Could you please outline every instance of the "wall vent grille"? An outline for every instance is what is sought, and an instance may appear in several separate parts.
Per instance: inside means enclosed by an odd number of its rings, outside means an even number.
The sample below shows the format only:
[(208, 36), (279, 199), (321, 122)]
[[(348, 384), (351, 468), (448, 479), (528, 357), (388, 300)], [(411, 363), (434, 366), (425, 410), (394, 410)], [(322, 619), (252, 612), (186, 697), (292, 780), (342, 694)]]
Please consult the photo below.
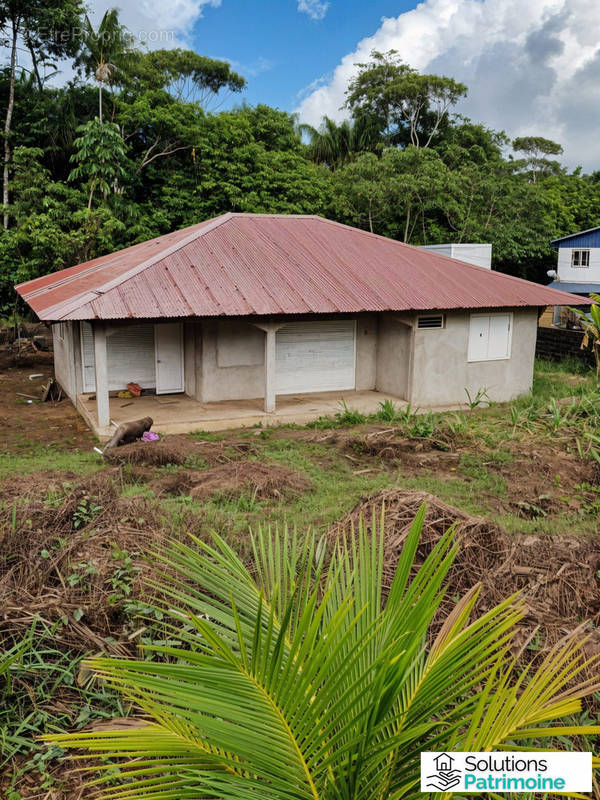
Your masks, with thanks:
[(438, 329), (444, 327), (444, 315), (440, 314), (436, 315), (419, 316), (417, 326), (420, 329)]

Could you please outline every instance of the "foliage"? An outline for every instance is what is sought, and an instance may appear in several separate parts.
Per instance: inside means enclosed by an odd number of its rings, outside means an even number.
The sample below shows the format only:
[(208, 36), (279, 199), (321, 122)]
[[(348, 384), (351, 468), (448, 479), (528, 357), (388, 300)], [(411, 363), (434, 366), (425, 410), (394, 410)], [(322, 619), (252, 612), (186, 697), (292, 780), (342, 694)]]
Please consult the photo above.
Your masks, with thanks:
[(97, 117), (77, 129), (81, 135), (74, 142), (75, 151), (71, 159), (76, 165), (69, 176), (69, 180), (83, 179), (87, 184), (89, 190), (88, 209), (91, 209), (94, 194), (97, 189), (101, 192), (105, 200), (111, 190), (117, 192), (119, 179), (124, 175), (124, 169), (121, 164), (125, 151), (118, 127), (112, 122), (103, 122)]
[(98, 84), (98, 117), (101, 124), (103, 120), (103, 85), (110, 87), (125, 81), (127, 63), (133, 51), (133, 38), (119, 21), (117, 8), (107, 9), (104, 14), (97, 29), (94, 29), (86, 13), (83, 18), (83, 38), (82, 45), (75, 60), (75, 65), (83, 69), (85, 74), (93, 77)]
[(510, 649), (522, 611), (514, 596), (471, 622), (479, 591), (477, 586), (460, 599), (440, 630), (428, 643), (427, 634), (442, 599), (444, 581), (457, 551), (451, 529), (443, 536), (420, 568), (413, 569), (425, 510), (423, 506), (407, 536), (385, 604), (382, 597), (383, 541), (376, 528), (370, 540), (362, 525), (357, 536), (339, 544), (328, 564), (324, 546), (313, 535), (261, 530), (252, 539), (254, 568), (251, 572), (224, 540), (215, 535), (212, 547), (196, 540), (194, 548), (178, 543), (158, 555), (169, 576), (159, 588), (165, 599), (164, 610), (181, 645), (147, 644), (146, 655), (158, 659), (138, 661), (96, 657), (89, 666), (104, 681), (142, 709), (148, 722), (137, 728), (115, 725), (112, 730), (51, 735), (46, 740), (61, 747), (83, 748), (97, 757), (120, 757), (119, 770), (100, 773), (100, 785), (117, 780), (102, 796), (118, 798), (159, 797), (300, 798), (419, 797), (419, 751), (424, 750), (491, 750), (533, 743), (540, 752), (552, 748), (555, 738), (600, 733), (600, 726), (555, 723), (581, 710), (581, 699), (593, 692), (595, 680), (583, 676), (591, 665), (572, 636), (555, 646), (536, 669), (518, 673)]
[(167, 91), (176, 101), (185, 103), (194, 102), (204, 108), (214, 100), (221, 90), (226, 89), (230, 92), (240, 92), (246, 85), (245, 79), (233, 70), (227, 62), (214, 60), (200, 55), (193, 51), (177, 49), (168, 50), (161, 49), (135, 54), (128, 77), (129, 84), (135, 86), (136, 93), (150, 89)]
[(386, 53), (371, 52), (371, 62), (359, 64), (359, 74), (348, 85), (346, 105), (355, 117), (370, 117), (378, 122), (386, 143), (429, 147), (443, 125), (448, 124), (448, 112), (467, 92), (467, 87), (451, 78), (421, 74), (401, 61), (396, 51), (391, 50)]
[(590, 344), (593, 352), (596, 365), (596, 376), (599, 388), (600, 386), (600, 295), (591, 293), (590, 297), (593, 302), (588, 312), (575, 308), (569, 307), (569, 310), (577, 316), (580, 324), (583, 328), (585, 332), (584, 338), (582, 342), (582, 348)]
[[(141, 51), (113, 10), (107, 11), (96, 30), (86, 20), (77, 0), (23, 3), (9, 1), (0, 9), (0, 26), (6, 36), (18, 22), (17, 38), (35, 54), (33, 73), (11, 67), (10, 58), (0, 73), (0, 97), (15, 97), (5, 140), (6, 230), (0, 232), (0, 315), (26, 311), (12, 290), (12, 284), (102, 255), (229, 211), (260, 213), (305, 213), (322, 215), (415, 245), (475, 241), (492, 242), (494, 268), (544, 283), (556, 257), (548, 242), (558, 236), (597, 224), (600, 213), (600, 181), (596, 175), (569, 173), (559, 164), (561, 145), (539, 137), (521, 137), (512, 142), (513, 153), (507, 156), (510, 142), (505, 135), (452, 113), (467, 89), (449, 77), (422, 75), (392, 53), (376, 53), (360, 67), (346, 97), (350, 120), (338, 122), (325, 118), (319, 127), (300, 125), (293, 115), (261, 104), (217, 111), (223, 100), (243, 90), (246, 80), (227, 63), (184, 49)], [(78, 76), (61, 89), (46, 85), (43, 73), (55, 57), (72, 59)], [(50, 30), (68, 34), (63, 41), (37, 40), (34, 35), (42, 23)], [(83, 38), (72, 35), (76, 27), (85, 33)], [(106, 107), (99, 113), (103, 92)]]
[(380, 142), (379, 132), (373, 118), (367, 115), (361, 115), (352, 121), (344, 120), (339, 125), (331, 119), (325, 116), (319, 129), (303, 123), (299, 128), (302, 134), (306, 134), (310, 138), (309, 155), (314, 161), (333, 169), (354, 159), (358, 154), (377, 149)]

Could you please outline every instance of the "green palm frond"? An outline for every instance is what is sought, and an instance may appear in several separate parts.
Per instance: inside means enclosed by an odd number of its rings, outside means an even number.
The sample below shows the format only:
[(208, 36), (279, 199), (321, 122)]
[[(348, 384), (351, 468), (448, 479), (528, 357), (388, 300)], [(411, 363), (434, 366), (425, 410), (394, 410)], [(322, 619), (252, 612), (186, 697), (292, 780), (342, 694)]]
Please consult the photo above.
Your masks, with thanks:
[[(164, 566), (156, 588), (164, 599), (163, 613), (180, 646), (147, 645), (144, 660), (94, 658), (89, 668), (142, 710), (147, 723), (143, 728), (81, 732), (47, 737), (64, 747), (82, 748), (98, 757), (100, 768), (94, 783), (103, 798), (114, 800), (183, 800), (203, 798), (290, 800), (382, 800), (418, 797), (419, 793), (419, 754), (421, 750), (483, 750), (551, 746), (554, 737), (599, 733), (600, 727), (552, 724), (579, 711), (581, 699), (597, 689), (575, 638), (554, 647), (538, 669), (519, 672), (510, 654), (511, 639), (522, 613), (519, 599), (513, 596), (481, 616), (474, 617), (479, 588), (474, 586), (455, 606), (434, 639), (430, 632), (444, 595), (444, 583), (457, 551), (453, 529), (442, 537), (420, 567), (414, 566), (425, 512), (422, 507), (406, 539), (386, 601), (382, 596), (383, 526), (373, 519), (371, 536), (362, 525), (327, 554), (326, 543), (310, 533), (259, 531), (252, 539), (253, 566), (250, 570), (225, 540), (215, 535), (213, 544), (177, 542), (152, 556)], [(119, 765), (119, 780), (115, 784), (114, 763)]]

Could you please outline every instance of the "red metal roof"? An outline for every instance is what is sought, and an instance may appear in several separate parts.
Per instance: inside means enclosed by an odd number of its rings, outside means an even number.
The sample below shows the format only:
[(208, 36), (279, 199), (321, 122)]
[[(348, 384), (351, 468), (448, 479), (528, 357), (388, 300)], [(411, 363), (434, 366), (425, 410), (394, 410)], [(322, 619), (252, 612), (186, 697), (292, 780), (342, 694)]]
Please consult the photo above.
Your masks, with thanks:
[(486, 269), (315, 216), (227, 214), (225, 215), (22, 284), (15, 288), (42, 321), (105, 319), (269, 315), (342, 312), (434, 310), (581, 304), (582, 298)]

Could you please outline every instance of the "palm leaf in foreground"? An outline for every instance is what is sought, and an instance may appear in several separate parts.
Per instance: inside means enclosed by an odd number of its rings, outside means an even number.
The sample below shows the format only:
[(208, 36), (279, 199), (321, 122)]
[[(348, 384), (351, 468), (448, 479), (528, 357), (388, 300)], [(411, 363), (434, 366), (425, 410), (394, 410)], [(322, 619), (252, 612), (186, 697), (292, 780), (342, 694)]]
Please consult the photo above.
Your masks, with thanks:
[[(144, 661), (96, 658), (89, 667), (142, 709), (149, 724), (141, 729), (77, 732), (47, 738), (66, 747), (83, 748), (99, 757), (99, 776), (93, 782), (102, 797), (112, 800), (197, 800), (207, 798), (286, 800), (377, 800), (420, 797), (418, 771), (420, 750), (487, 750), (519, 747), (552, 748), (554, 736), (599, 733), (600, 727), (552, 724), (579, 711), (581, 699), (598, 688), (576, 641), (571, 639), (552, 650), (538, 670), (519, 672), (510, 656), (510, 644), (521, 613), (518, 598), (512, 597), (473, 621), (478, 590), (476, 586), (458, 602), (430, 646), (427, 635), (444, 594), (444, 582), (456, 553), (453, 531), (447, 531), (418, 570), (414, 566), (425, 510), (421, 508), (406, 539), (386, 603), (382, 599), (383, 527), (373, 524), (371, 537), (363, 528), (338, 546), (328, 561), (313, 534), (259, 532), (253, 539), (254, 566), (251, 572), (224, 540), (216, 536), (212, 547), (196, 540), (193, 547), (177, 542), (155, 556), (165, 567), (157, 589), (165, 601), (163, 609), (181, 646), (148, 645)], [(120, 766), (116, 784), (114, 762)]]

